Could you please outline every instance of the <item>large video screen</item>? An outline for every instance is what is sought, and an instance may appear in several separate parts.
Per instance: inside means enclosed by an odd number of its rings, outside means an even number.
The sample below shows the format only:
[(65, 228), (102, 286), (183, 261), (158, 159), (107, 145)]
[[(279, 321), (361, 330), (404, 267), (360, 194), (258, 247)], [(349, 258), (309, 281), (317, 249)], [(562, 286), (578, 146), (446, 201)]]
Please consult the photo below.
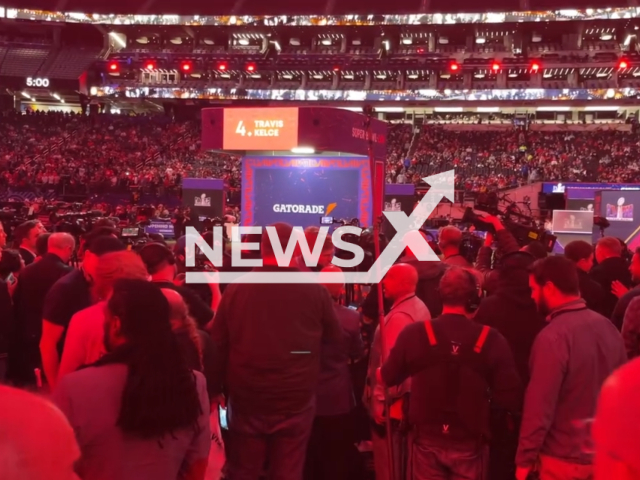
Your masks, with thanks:
[(610, 226), (605, 230), (606, 235), (616, 237), (621, 239), (628, 243), (630, 247), (634, 248), (640, 245), (638, 235), (638, 226), (640, 218), (640, 191), (618, 191), (606, 190), (599, 193), (600, 197), (599, 208), (601, 216), (606, 218)]
[(293, 168), (291, 169), (260, 169), (255, 172), (255, 202), (254, 217), (257, 225), (267, 225), (281, 221), (297, 226), (320, 226), (320, 216), (331, 216), (337, 219), (347, 219), (358, 218), (358, 194), (359, 170), (341, 170), (309, 169)]
[(593, 230), (593, 225), (594, 215), (592, 211), (580, 210), (576, 211), (568, 210), (555, 210), (553, 213), (553, 217), (552, 230), (554, 234), (562, 233), (569, 234), (582, 234), (591, 235)]
[(182, 184), (182, 201), (183, 207), (190, 209), (190, 225), (200, 229), (204, 220), (209, 218), (222, 217), (224, 208), (224, 182), (220, 179), (190, 178), (184, 178)]
[(310, 159), (290, 158), (248, 157), (243, 160), (243, 187), (242, 220), (243, 225), (265, 226), (278, 222), (285, 222), (294, 226), (320, 226), (321, 217), (332, 217), (337, 220), (357, 218), (363, 226), (369, 226), (371, 219), (371, 207), (370, 166), (367, 158), (316, 158)]

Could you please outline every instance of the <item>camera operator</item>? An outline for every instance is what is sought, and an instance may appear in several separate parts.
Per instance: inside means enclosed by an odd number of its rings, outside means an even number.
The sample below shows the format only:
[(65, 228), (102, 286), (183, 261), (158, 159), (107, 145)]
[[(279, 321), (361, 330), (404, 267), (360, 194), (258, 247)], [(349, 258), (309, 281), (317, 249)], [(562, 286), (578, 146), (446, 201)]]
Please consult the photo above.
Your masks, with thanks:
[(461, 253), (460, 249), (463, 239), (463, 235), (461, 230), (454, 226), (447, 226), (440, 229), (439, 234), (438, 245), (444, 257), (444, 264), (459, 266), (465, 268), (472, 268), (472, 266)]
[(497, 245), (497, 253), (502, 256), (521, 250), (530, 254), (536, 259), (545, 258), (547, 253), (543, 245), (535, 241), (521, 248), (513, 234), (507, 230), (500, 219), (493, 215), (486, 215), (482, 216), (478, 216), (478, 219), (492, 226), (495, 232), (495, 237), (491, 232), (487, 233), (484, 246), (479, 249), (475, 267), (483, 275), (483, 288), (490, 294), (494, 292), (499, 281), (499, 275), (498, 271), (492, 269), (492, 260), (493, 250), (491, 246), (495, 238)]

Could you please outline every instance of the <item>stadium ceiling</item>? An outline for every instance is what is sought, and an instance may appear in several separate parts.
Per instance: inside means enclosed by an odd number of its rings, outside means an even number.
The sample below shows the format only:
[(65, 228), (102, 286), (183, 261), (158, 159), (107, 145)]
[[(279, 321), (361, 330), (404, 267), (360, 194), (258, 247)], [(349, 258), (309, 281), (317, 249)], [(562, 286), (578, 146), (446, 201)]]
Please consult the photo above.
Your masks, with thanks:
[(368, 0), (306, 0), (293, 2), (289, 0), (217, 0), (213, 2), (201, 2), (197, 0), (149, 0), (134, 3), (124, 0), (114, 0), (107, 2), (103, 0), (0, 0), (0, 8), (14, 8), (53, 11), (74, 12), (89, 12), (99, 14), (128, 14), (151, 15), (159, 14), (192, 15), (360, 15), (476, 12), (536, 11), (566, 9), (570, 10), (577, 9), (625, 7), (637, 5), (634, 0), (485, 0), (481, 2), (470, 0), (410, 0), (380, 1), (372, 2)]

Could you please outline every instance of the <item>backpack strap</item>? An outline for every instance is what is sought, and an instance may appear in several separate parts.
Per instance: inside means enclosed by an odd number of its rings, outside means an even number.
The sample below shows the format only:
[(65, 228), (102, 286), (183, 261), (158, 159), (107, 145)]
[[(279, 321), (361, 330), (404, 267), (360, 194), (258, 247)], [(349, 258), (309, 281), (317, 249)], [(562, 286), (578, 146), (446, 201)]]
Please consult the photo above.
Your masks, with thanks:
[(480, 353), (481, 353), (483, 347), (486, 341), (490, 328), (490, 327), (485, 325), (483, 327), (479, 337), (474, 347), (474, 351), (479, 354)]
[(431, 346), (435, 346), (437, 343), (433, 328), (431, 322), (428, 320), (424, 322), (427, 335), (429, 342)]

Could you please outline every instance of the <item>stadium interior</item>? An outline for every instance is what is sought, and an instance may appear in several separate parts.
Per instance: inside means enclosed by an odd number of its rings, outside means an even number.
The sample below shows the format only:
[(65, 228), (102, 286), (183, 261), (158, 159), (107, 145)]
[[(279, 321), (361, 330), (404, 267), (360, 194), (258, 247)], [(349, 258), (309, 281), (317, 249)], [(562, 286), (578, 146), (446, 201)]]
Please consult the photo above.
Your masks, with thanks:
[[(83, 362), (60, 374), (69, 343), (91, 357), (92, 369), (140, 360), (148, 378), (181, 374), (184, 351), (172, 362), (155, 355), (157, 374), (133, 351), (146, 340), (125, 338), (121, 319), (166, 314), (177, 291), (180, 329), (172, 316), (164, 333), (183, 335), (208, 386), (183, 378), (171, 384), (132, 382), (120, 397), (155, 386), (185, 410), (172, 416), (134, 402), (118, 417), (114, 445), (134, 458), (120, 431), (138, 408), (141, 452), (157, 455), (152, 416), (177, 422), (158, 432), (175, 436), (167, 451), (184, 441), (184, 416), (193, 416), (196, 393), (211, 402), (212, 416), (198, 422), (188, 453), (175, 453), (177, 479), (429, 480), (439, 478), (394, 471), (394, 459), (379, 464), (382, 450), (393, 456), (396, 433), (413, 432), (402, 380), (393, 404), (386, 387), (392, 345), (380, 347), (386, 316), (406, 300), (401, 314), (426, 320), (450, 314), (471, 319), (510, 285), (517, 300), (509, 315), (531, 322), (505, 341), (489, 318), (466, 355), (504, 354), (509, 370), (491, 376), (513, 382), (494, 391), (513, 392), (516, 413), (500, 411), (500, 437), (477, 436), (493, 450), (478, 452), (481, 473), (456, 476), (476, 480), (530, 480), (533, 463), (521, 463), (536, 428), (526, 409), (553, 396), (527, 367), (535, 339), (543, 338), (545, 353), (572, 346), (538, 333), (566, 308), (546, 302), (554, 295), (589, 319), (599, 342), (614, 334), (612, 353), (588, 344), (601, 355), (581, 371), (600, 375), (588, 389), (589, 406), (566, 406), (564, 413), (587, 412), (569, 428), (588, 431), (600, 388), (624, 359), (640, 356), (640, 303), (632, 301), (640, 281), (640, 226), (633, 213), (640, 211), (640, 8), (635, 0), (490, 0), (478, 6), (468, 0), (398, 0), (382, 6), (364, 0), (288, 1), (226, 0), (211, 2), (152, 0), (134, 6), (120, 0), (0, 0), (0, 265), (15, 261), (0, 273), (0, 428), (3, 432), (3, 381), (47, 396), (57, 388), (69, 397), (92, 389), (70, 388)], [(212, 279), (217, 273), (248, 272), (231, 263), (244, 254), (273, 255), (271, 234), (241, 236), (236, 226), (301, 225), (306, 242), (326, 242), (312, 251), (336, 260), (346, 253), (320, 234), (320, 227), (359, 229), (350, 242), (362, 247), (369, 274), (389, 244), (399, 251), (384, 280), (350, 284), (321, 300), (353, 313), (362, 352), (334, 357), (345, 377), (347, 410), (317, 438), (317, 423), (297, 442), (310, 448), (255, 466), (254, 476), (237, 474), (253, 455), (234, 444), (226, 415), (228, 372), (206, 365), (206, 356), (232, 364), (236, 353), (260, 353), (235, 369), (246, 407), (264, 403), (264, 412), (302, 385), (314, 399), (318, 369), (292, 372), (272, 356), (310, 358), (306, 342), (278, 341), (296, 328), (262, 330), (255, 324), (232, 334), (215, 322), (259, 318), (286, 318), (289, 304), (322, 305), (304, 289), (309, 281), (291, 282), (283, 303), (276, 282), (269, 296), (257, 287), (240, 302), (232, 285)], [(173, 480), (167, 460), (127, 464), (132, 476), (112, 474), (122, 465), (106, 453), (99, 463), (114, 477), (103, 476), (91, 462), (109, 449), (87, 448), (74, 422), (71, 399), (55, 398), (74, 429), (82, 456), (76, 470), (82, 480)], [(424, 200), (434, 212), (419, 225), (423, 240), (445, 265), (425, 261), (406, 239), (393, 243), (402, 224), (382, 212), (412, 212)], [(20, 288), (57, 241), (69, 254), (56, 281), (20, 300)], [(640, 480), (640, 433), (629, 436), (637, 475), (544, 476), (545, 449), (539, 458), (540, 480)], [(87, 301), (56, 324), (51, 291), (74, 275), (82, 290), (55, 304), (59, 310)], [(95, 352), (78, 347), (82, 334), (68, 335), (72, 321), (89, 309)], [(573, 467), (591, 469), (591, 450), (582, 446), (550, 456)], [(206, 243), (225, 251), (219, 266), (186, 242), (192, 226)], [(311, 454), (328, 455), (339, 473), (309, 475)], [(285, 266), (307, 273), (341, 270), (330, 263), (307, 266), (298, 257)], [(33, 330), (6, 326), (21, 315), (38, 303)], [(274, 406), (274, 416), (305, 410), (295, 400)], [(564, 273), (581, 285), (568, 293), (552, 282)], [(582, 290), (586, 275), (597, 284), (599, 305)], [(85, 397), (74, 404), (88, 411), (78, 422), (101, 415)], [(333, 442), (352, 456), (319, 448), (323, 434)], [(614, 276), (603, 275), (603, 264), (614, 257), (621, 261)], [(429, 328), (412, 337), (425, 337), (424, 351), (438, 345)], [(453, 170), (454, 192), (433, 183)], [(242, 335), (259, 331), (251, 344), (228, 347)], [(34, 243), (47, 229), (52, 234), (41, 253)], [(21, 480), (28, 477), (6, 475), (0, 450), (0, 479)], [(556, 443), (571, 442), (580, 436), (567, 429)], [(554, 372), (556, 355), (549, 355), (541, 370)], [(520, 398), (537, 386), (543, 391), (527, 403)], [(412, 282), (411, 291), (393, 296), (394, 277), (400, 289)], [(496, 317), (508, 310), (510, 300), (500, 297)], [(556, 384), (568, 385), (570, 360)], [(311, 338), (314, 358), (326, 338)], [(448, 416), (437, 425), (448, 442)], [(259, 476), (274, 465), (290, 472)], [(264, 352), (260, 348), (285, 345), (287, 352)], [(193, 318), (195, 296), (205, 319)], [(634, 331), (625, 336), (625, 307)], [(303, 334), (328, 328), (324, 319)], [(70, 480), (44, 474), (32, 480)], [(187, 465), (199, 447), (205, 456)], [(100, 267), (106, 287), (97, 292)], [(607, 325), (596, 335), (598, 321), (604, 317)], [(192, 396), (171, 390), (178, 383)], [(347, 274), (366, 268), (345, 266)], [(117, 258), (105, 268), (101, 258)], [(398, 345), (408, 340), (397, 330)], [(455, 356), (461, 343), (451, 340)], [(191, 286), (188, 278), (206, 279)]]

